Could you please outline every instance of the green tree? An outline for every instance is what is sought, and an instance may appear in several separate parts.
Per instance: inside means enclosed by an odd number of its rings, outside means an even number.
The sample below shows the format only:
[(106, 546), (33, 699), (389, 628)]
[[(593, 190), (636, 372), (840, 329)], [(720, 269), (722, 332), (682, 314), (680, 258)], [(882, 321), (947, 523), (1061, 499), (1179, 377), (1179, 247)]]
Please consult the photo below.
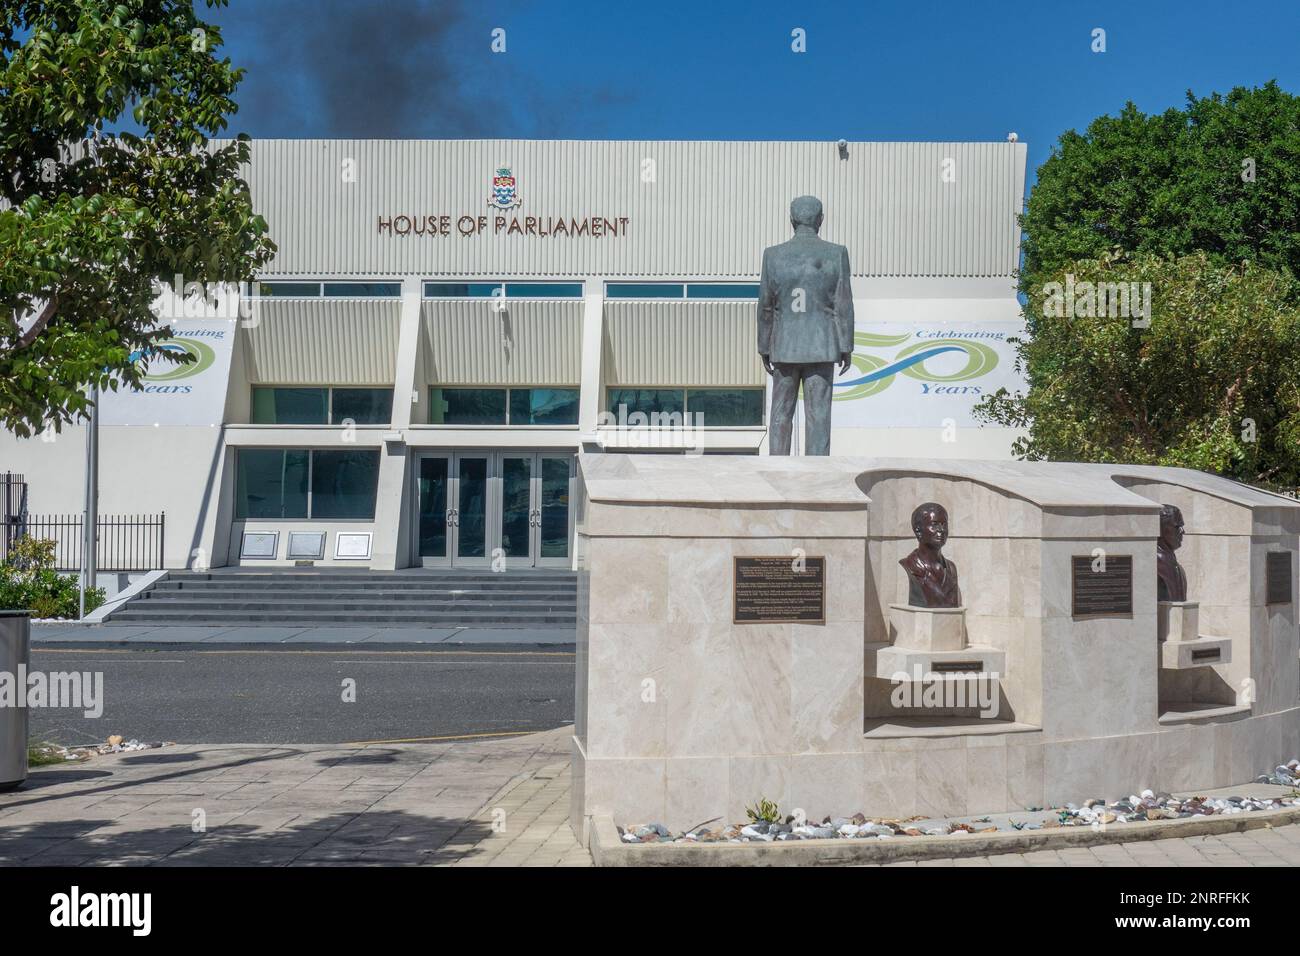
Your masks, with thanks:
[[(1248, 482), (1300, 487), (1300, 291), (1293, 276), (1248, 263), (1225, 267), (1200, 252), (1175, 259), (1117, 254), (1079, 261), (1052, 273), (1030, 291), (1025, 311), (1028, 337), (1018, 343), (1020, 365), (1028, 377), (1028, 393), (1014, 396), (1002, 391), (984, 400), (981, 413), (991, 422), (1030, 430), (1014, 447), (1015, 454), (1031, 459), (1099, 461), (1184, 466), (1227, 475)], [(1122, 299), (1098, 298), (1099, 288), (1118, 293), (1121, 284), (1130, 294), (1126, 318)], [(1142, 288), (1150, 288), (1150, 310), (1142, 307)]]
[(1022, 218), (1024, 230), (1022, 292), (1074, 260), (1093, 259), (1113, 250), (1176, 256), (1204, 250), (1214, 263), (1250, 261), (1300, 276), (1300, 98), (1285, 92), (1273, 81), (1260, 88), (1234, 88), (1229, 94), (1198, 98), (1188, 92), (1186, 108), (1147, 116), (1129, 102), (1117, 117), (1101, 116), (1082, 133), (1066, 131), (1040, 170)]
[[(220, 29), (199, 19), (190, 0), (0, 0), (0, 229), (0, 422), (20, 436), (78, 419), (87, 411), (86, 386), (139, 388), (141, 372), (130, 359), (171, 335), (150, 309), (160, 282), (249, 282), (274, 253), (264, 220), (253, 213), (248, 189), (238, 170), (250, 157), (249, 140), (242, 135), (221, 146), (211, 142), (237, 108), (232, 96), (244, 73), (216, 55), (221, 43)], [(206, 0), (208, 7), (224, 6), (227, 0)], [(129, 125), (138, 132), (111, 132)], [(167, 352), (152, 360), (174, 360)]]

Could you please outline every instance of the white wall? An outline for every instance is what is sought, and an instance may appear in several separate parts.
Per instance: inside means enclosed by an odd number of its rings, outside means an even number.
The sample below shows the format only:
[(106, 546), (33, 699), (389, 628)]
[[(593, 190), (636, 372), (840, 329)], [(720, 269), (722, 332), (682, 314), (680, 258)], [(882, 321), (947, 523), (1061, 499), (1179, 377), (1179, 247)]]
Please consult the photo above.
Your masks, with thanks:
[[(218, 499), (221, 477), (221, 430), (220, 426), (160, 427), (103, 426), (100, 430), (99, 511), (101, 515), (166, 513), (164, 565), (169, 568), (187, 567), (194, 549), (204, 547), (209, 555), (212, 547), (200, 530), (211, 518)], [(79, 513), (83, 510), (85, 481), (85, 427), (67, 427), (51, 441), (17, 438), (8, 432), (0, 432), (0, 469), (21, 472), (29, 483), (28, 513)]]

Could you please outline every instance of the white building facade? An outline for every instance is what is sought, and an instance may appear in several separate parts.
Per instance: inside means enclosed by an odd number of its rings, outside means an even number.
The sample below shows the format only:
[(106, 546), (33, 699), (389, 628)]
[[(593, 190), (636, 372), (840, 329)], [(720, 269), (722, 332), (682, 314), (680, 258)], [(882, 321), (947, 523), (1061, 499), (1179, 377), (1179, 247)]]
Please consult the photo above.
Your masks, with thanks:
[[(147, 391), (101, 398), (100, 513), (167, 513), (164, 567), (336, 565), (382, 569), (427, 566), (518, 568), (571, 566), (574, 517), (570, 492), (576, 453), (608, 450), (692, 454), (766, 454), (768, 382), (755, 350), (758, 271), (763, 248), (789, 238), (789, 200), (810, 193), (825, 203), (822, 237), (849, 247), (858, 338), (853, 370), (837, 380), (831, 443), (834, 454), (1007, 459), (1018, 432), (979, 425), (972, 407), (996, 388), (1022, 389), (1010, 340), (1024, 330), (1015, 288), (1027, 147), (1021, 143), (911, 143), (262, 140), (255, 142), (247, 180), (279, 250), (257, 286), (205, 307), (164, 295), (161, 308), (175, 335), (166, 348), (195, 356), (186, 367), (150, 360)], [(26, 440), (0, 435), (0, 468), (27, 476), (31, 513), (80, 512), (85, 478), (83, 428)]]

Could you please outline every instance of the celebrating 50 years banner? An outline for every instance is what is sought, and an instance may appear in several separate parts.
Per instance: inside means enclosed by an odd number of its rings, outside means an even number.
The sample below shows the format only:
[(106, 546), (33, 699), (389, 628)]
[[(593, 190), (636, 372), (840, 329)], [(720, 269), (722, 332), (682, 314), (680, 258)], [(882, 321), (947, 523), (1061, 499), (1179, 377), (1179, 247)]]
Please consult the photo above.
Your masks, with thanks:
[(156, 351), (190, 355), (193, 360), (183, 365), (169, 362), (155, 355), (136, 353), (130, 357), (145, 373), (141, 391), (134, 391), (124, 386), (117, 391), (104, 391), (100, 397), (100, 420), (103, 425), (213, 425), (222, 423), (236, 327), (234, 320), (173, 320), (173, 337), (159, 344)]
[(959, 428), (979, 425), (971, 410), (986, 396), (1004, 387), (1012, 392), (1025, 390), (1025, 378), (1015, 370), (1015, 344), (1008, 340), (1024, 335), (1024, 325), (1018, 320), (935, 324), (875, 322), (857, 328), (851, 370), (834, 381), (835, 427), (932, 427), (951, 419)]

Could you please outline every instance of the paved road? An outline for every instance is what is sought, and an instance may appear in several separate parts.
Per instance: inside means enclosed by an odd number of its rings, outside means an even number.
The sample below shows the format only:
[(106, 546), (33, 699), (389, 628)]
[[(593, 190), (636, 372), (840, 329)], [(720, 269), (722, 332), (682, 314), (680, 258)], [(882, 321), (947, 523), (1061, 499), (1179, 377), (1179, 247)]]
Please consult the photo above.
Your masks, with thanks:
[[(141, 645), (108, 649), (60, 644), (33, 648), (32, 669), (102, 673), (104, 712), (97, 720), (70, 709), (32, 709), (32, 735), (65, 745), (99, 743), (112, 734), (144, 740), (186, 743), (343, 743), (546, 730), (572, 722), (574, 711), (574, 657), (570, 650), (494, 646), (476, 649), (385, 646), (381, 648), (274, 646), (251, 648)], [(344, 702), (344, 681), (355, 681), (355, 702)]]

